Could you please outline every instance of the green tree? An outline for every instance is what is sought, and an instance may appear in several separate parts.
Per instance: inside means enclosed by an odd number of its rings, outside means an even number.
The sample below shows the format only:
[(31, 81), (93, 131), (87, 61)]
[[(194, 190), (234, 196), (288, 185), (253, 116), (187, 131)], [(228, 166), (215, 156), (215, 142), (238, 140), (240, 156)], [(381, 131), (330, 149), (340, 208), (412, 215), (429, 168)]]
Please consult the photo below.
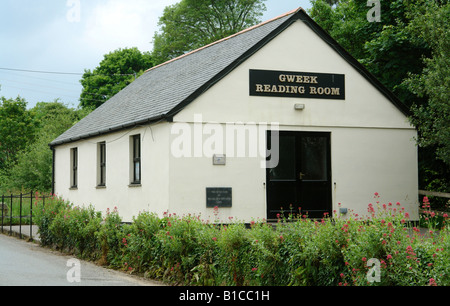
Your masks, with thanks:
[(448, 162), (450, 141), (449, 124), (449, 30), (448, 24), (450, 19), (448, 8), (448, 1), (428, 0), (403, 0), (381, 1), (381, 22), (368, 22), (366, 13), (370, 10), (365, 0), (338, 0), (335, 6), (331, 6), (324, 0), (312, 1), (312, 7), (309, 12), (311, 17), (372, 73), (406, 105), (411, 108), (412, 114), (410, 120), (417, 127), (419, 134), (419, 188), (441, 191), (449, 191), (449, 181), (450, 169)]
[(35, 134), (35, 126), (33, 123), (32, 117), (29, 111), (27, 111), (27, 102), (23, 99), (19, 97), (15, 99), (7, 99), (1, 96), (0, 101), (0, 171), (7, 171), (9, 166), (13, 164), (16, 161), (18, 153), (26, 148), (33, 141)]
[(340, 0), (336, 2), (336, 6), (331, 6), (324, 0), (313, 1), (310, 16), (320, 25), (342, 46), (360, 62), (388, 88), (402, 100), (408, 107), (421, 100), (402, 84), (408, 73), (419, 73), (423, 68), (422, 56), (430, 54), (430, 47), (422, 41), (415, 39), (415, 35), (409, 31), (407, 27), (411, 19), (409, 12), (412, 8), (419, 8), (418, 0), (403, 0), (381, 1), (381, 22), (369, 22), (366, 15), (370, 9), (367, 5), (367, 1), (357, 0)]
[(153, 66), (152, 58), (149, 52), (141, 52), (136, 48), (125, 48), (116, 50), (105, 55), (104, 58), (100, 63), (93, 71), (86, 69), (80, 81), (83, 87), (80, 97), (80, 107), (92, 110), (98, 107), (121, 90), (132, 82), (146, 70)]
[(156, 64), (159, 64), (193, 50), (218, 40), (236, 33), (260, 22), (260, 18), (266, 9), (264, 2), (266, 0), (181, 0), (179, 3), (166, 7), (163, 14), (159, 19), (160, 33), (156, 32), (154, 36), (154, 48), (152, 54)]
[(35, 141), (17, 155), (17, 161), (12, 166), (6, 178), (3, 178), (3, 188), (6, 187), (9, 191), (22, 190), (41, 191), (46, 192), (51, 191), (52, 165), (52, 152), (48, 144), (52, 141), (59, 135), (71, 127), (74, 123), (80, 119), (80, 115), (82, 111), (71, 109), (57, 100), (49, 103), (42, 102), (38, 103), (35, 107), (30, 110), (37, 129)]
[(414, 105), (413, 110), (412, 122), (418, 127), (419, 133), (419, 144), (425, 147), (436, 146), (436, 156), (450, 166), (450, 3), (441, 6), (436, 2), (424, 0), (419, 10), (410, 11), (414, 18), (407, 28), (415, 35), (417, 39), (425, 42), (431, 47), (432, 53), (430, 57), (423, 57), (424, 67), (420, 74), (413, 74), (404, 82), (408, 87), (412, 91), (419, 96), (427, 98), (428, 104)]
[[(422, 189), (446, 192), (450, 191), (450, 135), (450, 15), (450, 4), (428, 1), (424, 1), (419, 10), (410, 10), (413, 19), (408, 28), (418, 39), (427, 43), (433, 51), (429, 57), (423, 57), (424, 69), (419, 73), (412, 75), (403, 82), (410, 90), (428, 102), (423, 104), (415, 104), (412, 108), (411, 122), (418, 128), (419, 159), (421, 163), (421, 179), (420, 183)], [(447, 199), (434, 199), (433, 203), (444, 207)]]

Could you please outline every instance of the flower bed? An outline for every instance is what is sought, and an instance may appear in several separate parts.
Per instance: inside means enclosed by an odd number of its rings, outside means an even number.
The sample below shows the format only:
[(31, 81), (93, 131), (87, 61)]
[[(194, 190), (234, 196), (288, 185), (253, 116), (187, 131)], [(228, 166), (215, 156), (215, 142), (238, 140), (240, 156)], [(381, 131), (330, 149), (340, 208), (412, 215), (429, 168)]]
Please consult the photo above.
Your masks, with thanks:
[(320, 220), (301, 218), (295, 221), (296, 215), (292, 215), (287, 219), (280, 219), (275, 225), (260, 221), (247, 225), (237, 222), (225, 225), (213, 224), (194, 215), (181, 216), (166, 213), (162, 218), (147, 212), (139, 214), (131, 224), (123, 224), (117, 210), (109, 211), (103, 216), (92, 208), (79, 208), (58, 199), (45, 204), (44, 208), (39, 210), (38, 223), (42, 245), (51, 246), (112, 267), (174, 284), (219, 286), (224, 285), (278, 286), (297, 285), (326, 286), (369, 285), (400, 286), (420, 285), (450, 285), (449, 225), (445, 223), (438, 232), (431, 228), (424, 234), (410, 222), (400, 203), (368, 207), (369, 217), (363, 218), (353, 214), (345, 219), (326, 217)]

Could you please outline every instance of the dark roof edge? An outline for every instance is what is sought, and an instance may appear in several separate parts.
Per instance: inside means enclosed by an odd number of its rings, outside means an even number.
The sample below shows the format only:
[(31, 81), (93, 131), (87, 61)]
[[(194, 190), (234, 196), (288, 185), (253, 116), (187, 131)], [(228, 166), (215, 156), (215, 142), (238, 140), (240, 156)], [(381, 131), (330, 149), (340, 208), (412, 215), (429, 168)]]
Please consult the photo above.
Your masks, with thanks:
[(234, 37), (247, 32), (264, 25), (285, 17), (289, 15), (294, 14), (300, 10), (304, 10), (301, 7), (296, 9), (276, 17), (258, 24), (231, 35), (223, 38), (216, 41), (184, 54), (169, 60), (165, 62), (150, 68), (144, 72), (147, 72), (156, 69), (160, 67), (188, 56), (201, 50), (203, 50), (211, 46), (213, 46)]
[[(193, 93), (165, 114), (119, 126), (96, 132), (83, 135), (73, 138), (53, 142), (48, 145), (52, 148), (64, 144), (94, 137), (134, 127), (145, 124), (149, 124), (164, 120), (171, 122), (176, 114), (218, 82), (263, 47), (287, 28), (294, 22), (298, 20), (302, 21), (320, 37), (334, 50), (340, 55), (365, 78), (374, 86), (406, 116), (410, 116), (410, 110), (385, 86), (370, 72), (313, 20), (302, 8), (297, 9), (256, 26), (259, 26), (292, 14), (293, 15), (224, 69), (199, 88)], [(151, 70), (168, 63), (168, 61), (156, 67), (152, 67)], [(239, 35), (241, 33), (237, 33), (231, 36)], [(170, 61), (179, 60), (177, 58)], [(199, 49), (210, 46), (208, 45)], [(243, 31), (250, 30), (250, 28)]]
[[(300, 11), (306, 14), (302, 8), (298, 8), (297, 10), (289, 12), (293, 15), (261, 40), (239, 57), (233, 62), (198, 89), (183, 101), (180, 103), (167, 113), (169, 115), (172, 117), (178, 113), (189, 104), (235, 69), (242, 63), (249, 58), (282, 32), (298, 19), (297, 15)], [(289, 15), (289, 13), (280, 16), (269, 21), (262, 24), (266, 24), (270, 22)], [(236, 35), (240, 33), (234, 34)]]
[[(267, 43), (266, 38), (256, 44), (250, 51), (256, 46), (260, 45), (257, 49), (252, 52), (247, 51), (246, 53), (198, 89), (192, 94), (174, 108), (166, 113), (153, 118), (146, 119), (139, 121), (106, 129), (98, 132), (85, 134), (80, 136), (66, 139), (59, 141), (55, 141), (49, 144), (50, 148), (65, 144), (114, 132), (144, 124), (148, 124), (163, 120), (167, 120), (169, 122), (173, 122), (173, 116), (207, 90), (235, 68), (246, 59), (252, 55), (263, 46)], [(200, 48), (151, 68), (146, 71), (147, 72), (165, 65), (203, 49), (216, 44), (247, 31), (287, 16), (291, 14), (295, 15), (299, 10), (303, 11), (302, 7), (289, 12), (249, 28)], [(281, 32), (291, 24), (290, 22), (289, 24), (283, 27), (284, 24), (273, 31), (274, 32), (281, 28), (277, 34)], [(271, 36), (272, 33), (268, 35)]]
[(369, 71), (356, 59), (347, 51), (333, 38), (321, 27), (307, 14), (303, 10), (303, 14), (299, 13), (298, 15), (303, 22), (304, 22), (318, 35), (333, 49), (339, 54), (350, 64), (364, 77), (373, 85), (389, 100), (407, 117), (411, 115), (410, 111), (403, 102), (399, 100), (397, 96), (396, 96), (383, 84)]
[(127, 129), (138, 127), (143, 125), (157, 123), (163, 121), (171, 122), (172, 118), (164, 114), (154, 117), (137, 121), (127, 124), (125, 124), (98, 131), (99, 132), (85, 134), (77, 137), (74, 137), (58, 141), (51, 142), (48, 147), (53, 148), (65, 144), (100, 136)]
[(403, 113), (407, 117), (411, 115), (410, 110), (384, 85), (358, 61), (335, 40), (310, 17), (308, 15), (301, 7), (295, 11), (291, 17), (264, 38), (227, 67), (202, 86), (171, 110), (167, 113), (172, 117), (179, 112), (215, 84), (227, 75), (243, 62), (250, 57), (287, 28), (296, 20), (301, 20), (309, 27), (320, 37), (334, 50), (340, 55), (365, 78), (374, 86)]

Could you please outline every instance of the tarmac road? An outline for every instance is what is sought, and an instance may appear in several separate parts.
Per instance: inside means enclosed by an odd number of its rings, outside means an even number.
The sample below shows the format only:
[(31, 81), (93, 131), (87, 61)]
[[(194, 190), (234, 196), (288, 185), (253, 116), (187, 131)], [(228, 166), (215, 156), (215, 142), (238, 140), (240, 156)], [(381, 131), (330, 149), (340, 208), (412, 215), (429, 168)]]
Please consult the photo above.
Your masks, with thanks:
[(37, 244), (24, 241), (17, 238), (2, 234), (0, 234), (0, 286), (161, 286), (160, 283), (129, 275), (121, 272), (108, 269), (98, 266), (92, 263), (78, 260), (66, 255), (41, 247)]

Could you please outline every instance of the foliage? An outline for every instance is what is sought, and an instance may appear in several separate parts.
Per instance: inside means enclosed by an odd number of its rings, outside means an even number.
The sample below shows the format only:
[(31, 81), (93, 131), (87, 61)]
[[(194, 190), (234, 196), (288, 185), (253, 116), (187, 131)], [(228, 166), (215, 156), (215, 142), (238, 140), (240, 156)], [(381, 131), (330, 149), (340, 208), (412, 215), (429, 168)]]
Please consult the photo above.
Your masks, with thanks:
[(30, 110), (37, 125), (36, 140), (26, 149), (18, 154), (17, 161), (12, 167), (8, 178), (5, 183), (8, 188), (18, 190), (17, 189), (51, 191), (52, 163), (52, 152), (48, 145), (52, 141), (58, 136), (71, 127), (79, 118), (79, 114), (76, 110), (70, 109), (58, 101), (50, 103), (38, 103), (34, 108)]
[(409, 73), (415, 73), (420, 72), (423, 66), (420, 57), (430, 53), (429, 46), (421, 40), (415, 39), (415, 35), (408, 30), (407, 26), (411, 19), (409, 11), (418, 7), (417, 0), (409, 0), (381, 1), (381, 22), (368, 22), (367, 15), (369, 8), (366, 1), (348, 0), (338, 0), (336, 6), (331, 7), (323, 0), (313, 1), (310, 16), (320, 25), (342, 46), (354, 57), (359, 61), (387, 87), (401, 99), (407, 106), (411, 106), (413, 100), (418, 98), (401, 84)]
[(1, 96), (0, 101), (0, 170), (7, 171), (7, 168), (16, 161), (18, 153), (25, 149), (34, 138), (35, 127), (31, 116), (26, 108), (27, 104), (25, 100), (19, 97), (15, 99), (7, 99)]
[[(277, 224), (269, 224), (263, 221), (252, 222), (248, 225), (239, 222), (223, 225), (205, 222), (199, 216), (189, 215), (179, 216), (167, 213), (161, 218), (152, 213), (142, 212), (129, 224), (123, 224), (117, 210), (107, 211), (104, 219), (91, 208), (77, 208), (59, 199), (49, 202), (39, 211), (38, 222), (42, 245), (55, 247), (121, 270), (174, 284), (219, 286), (224, 285), (275, 286), (299, 286), (303, 285), (318, 286), (367, 286), (371, 285), (392, 286), (407, 286), (450, 285), (450, 228), (447, 215), (443, 215), (442, 226), (438, 229), (430, 227), (424, 232), (409, 221), (409, 217), (400, 203), (381, 204), (379, 194), (374, 195), (375, 204), (368, 204), (368, 213), (365, 217), (354, 214), (344, 218), (325, 217), (319, 221), (292, 214), (286, 218), (280, 218)], [(367, 277), (379, 273), (380, 278), (373, 282)], [(429, 202), (425, 197), (424, 204), (428, 207)], [(431, 213), (426, 218), (435, 218)]]
[(66, 202), (61, 199), (53, 197), (52, 199), (36, 207), (36, 223), (39, 227), (40, 241), (41, 245), (46, 246), (52, 246), (63, 251), (67, 251), (85, 258), (95, 259), (100, 257), (99, 248), (99, 241), (96, 236), (100, 229), (102, 220), (101, 213), (95, 212), (92, 206), (82, 208)]
[(428, 98), (428, 103), (425, 105), (415, 105), (413, 109), (414, 115), (411, 121), (418, 127), (419, 133), (419, 145), (424, 146), (433, 146), (437, 147), (436, 156), (450, 166), (450, 122), (448, 119), (450, 116), (450, 39), (450, 3), (440, 6), (436, 2), (430, 1), (424, 1), (421, 6), (421, 10), (412, 10), (411, 14), (413, 18), (408, 27), (409, 31), (415, 34), (417, 40), (426, 42), (430, 47), (432, 51), (432, 55), (422, 59), (425, 67), (421, 73), (412, 75), (404, 82), (408, 87), (412, 91), (419, 96)]
[(152, 67), (153, 63), (151, 55), (147, 52), (140, 52), (136, 47), (130, 48), (118, 49), (105, 55), (103, 60), (99, 64), (93, 71), (86, 69), (80, 81), (83, 87), (80, 97), (80, 106), (84, 109), (92, 110), (98, 107), (121, 90), (132, 82), (146, 70)]
[(450, 155), (449, 102), (449, 26), (449, 1), (421, 0), (407, 0), (381, 1), (381, 22), (368, 22), (367, 17), (368, 10), (367, 1), (349, 0), (338, 0), (332, 7), (323, 0), (313, 1), (309, 15), (354, 57), (360, 62), (403, 102), (411, 111), (410, 121), (418, 130), (420, 189), (449, 192), (448, 177), (450, 170)]
[[(36, 190), (47, 191), (51, 191), (52, 165), (52, 152), (48, 145), (52, 141), (58, 136), (68, 129), (84, 115), (83, 111), (69, 108), (57, 100), (53, 102), (47, 103), (41, 102), (36, 104), (36, 106), (29, 110), (25, 110), (27, 116), (33, 129), (28, 131), (24, 131), (22, 137), (28, 136), (29, 138), (33, 137), (22, 150), (16, 153), (14, 162), (9, 162), (9, 167), (1, 172), (1, 187), (10, 191), (23, 190), (28, 190), (32, 191)], [(26, 102), (22, 100), (24, 109), (26, 106)], [(31, 137), (31, 130), (33, 134)]]
[(154, 48), (152, 54), (155, 60), (155, 64), (159, 64), (176, 57), (243, 30), (260, 22), (259, 18), (265, 10), (264, 0), (182, 0), (176, 4), (166, 7), (163, 14), (159, 20), (160, 32), (155, 33), (154, 38)]

